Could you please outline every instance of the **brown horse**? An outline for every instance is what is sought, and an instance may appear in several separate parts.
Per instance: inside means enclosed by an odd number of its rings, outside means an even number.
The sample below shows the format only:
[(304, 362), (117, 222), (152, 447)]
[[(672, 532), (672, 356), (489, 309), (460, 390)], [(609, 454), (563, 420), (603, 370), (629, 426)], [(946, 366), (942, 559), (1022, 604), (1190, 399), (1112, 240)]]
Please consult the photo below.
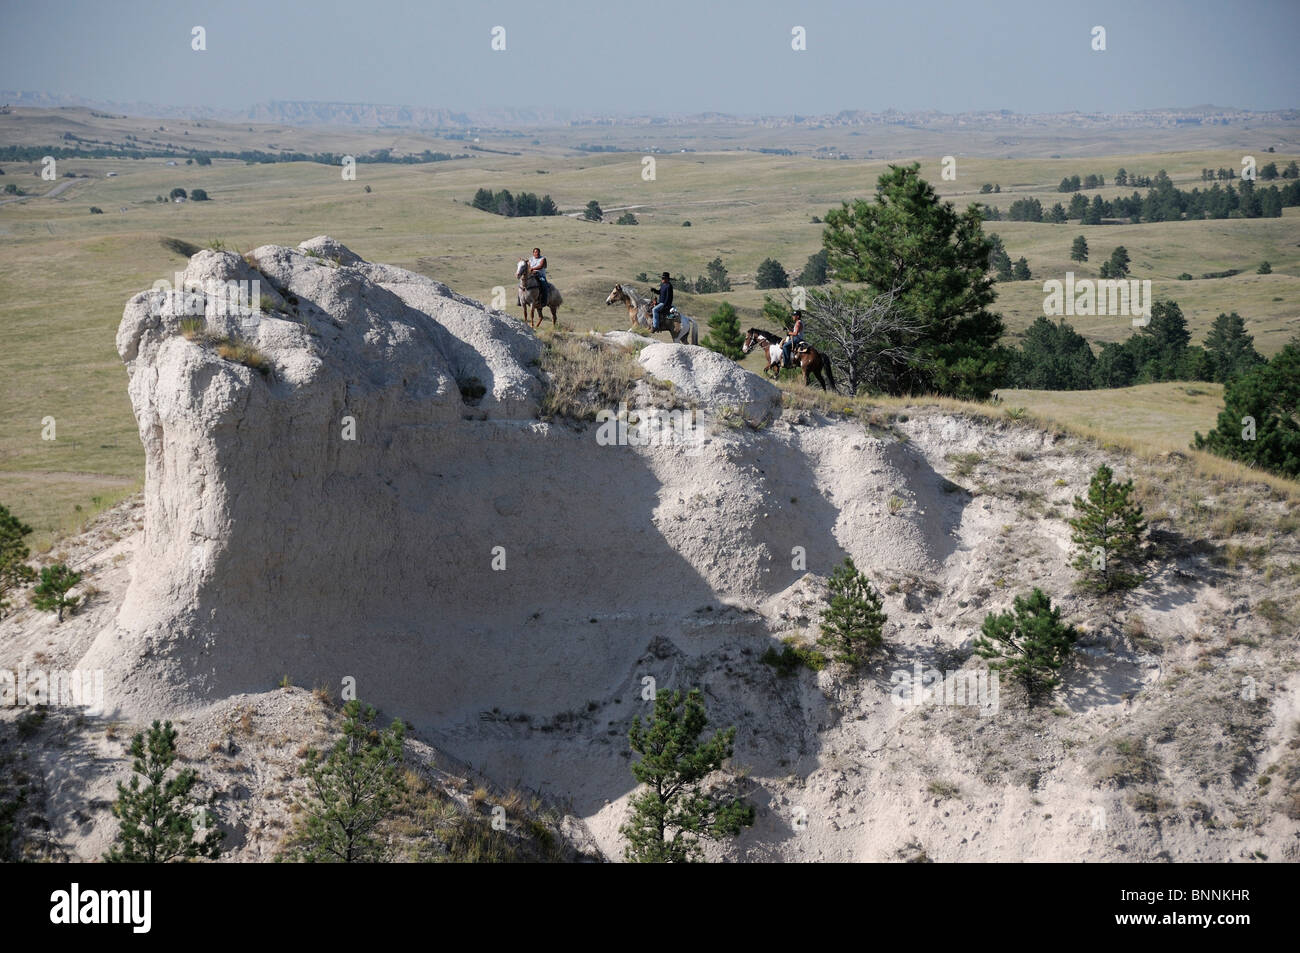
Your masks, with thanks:
[[(552, 283), (547, 283), (547, 296), (544, 304), (539, 305), (539, 280), (534, 276), (527, 273), (527, 260), (521, 259), (517, 265), (516, 276), (518, 280), (518, 303), (524, 308), (524, 320), (533, 328), (539, 327), (544, 319), (543, 309), (550, 309), (554, 327), (557, 323), (557, 308), (564, 302), (561, 293)], [(535, 324), (531, 317), (536, 317)]]
[[(809, 376), (814, 376), (826, 391), (828, 379), (832, 390), (836, 388), (829, 361), (807, 342), (800, 342), (794, 349), (793, 354), (799, 363), (805, 386), (809, 386)], [(749, 328), (742, 349), (743, 354), (748, 355), (757, 345), (766, 348), (767, 363), (763, 373), (771, 372), (774, 378), (778, 380), (783, 364), (784, 355), (781, 347), (782, 339), (779, 335), (756, 328)]]
[[(631, 286), (616, 284), (607, 299), (606, 304), (611, 305), (617, 302), (623, 302), (626, 306), (631, 324), (628, 330), (632, 331), (639, 326), (648, 329), (652, 327), (652, 299), (641, 299)], [(676, 343), (686, 344), (688, 336), (691, 344), (698, 344), (698, 324), (694, 319), (679, 312), (674, 307), (663, 321), (659, 331), (667, 331)]]

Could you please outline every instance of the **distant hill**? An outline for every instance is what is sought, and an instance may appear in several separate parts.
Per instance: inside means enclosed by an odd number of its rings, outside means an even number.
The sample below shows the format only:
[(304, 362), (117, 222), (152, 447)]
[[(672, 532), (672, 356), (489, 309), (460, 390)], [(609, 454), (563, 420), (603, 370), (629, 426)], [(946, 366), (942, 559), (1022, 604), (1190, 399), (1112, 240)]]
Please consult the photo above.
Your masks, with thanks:
[(1165, 108), (1121, 113), (1063, 113), (1021, 114), (1002, 109), (956, 114), (934, 110), (866, 112), (852, 109), (824, 115), (744, 116), (713, 112), (695, 114), (617, 115), (545, 108), (497, 108), (466, 111), (430, 106), (274, 100), (239, 109), (98, 101), (78, 96), (40, 92), (0, 90), (0, 103), (31, 108), (79, 107), (126, 116), (244, 121), (304, 126), (311, 125), (430, 128), (492, 126), (600, 125), (616, 121), (623, 125), (671, 123), (698, 123), (776, 126), (907, 126), (915, 128), (946, 129), (977, 124), (987, 129), (999, 126), (1022, 130), (1068, 123), (1076, 127), (1157, 128), (1184, 125), (1224, 125), (1268, 121), (1292, 122), (1300, 120), (1300, 109), (1257, 111), (1210, 105)]

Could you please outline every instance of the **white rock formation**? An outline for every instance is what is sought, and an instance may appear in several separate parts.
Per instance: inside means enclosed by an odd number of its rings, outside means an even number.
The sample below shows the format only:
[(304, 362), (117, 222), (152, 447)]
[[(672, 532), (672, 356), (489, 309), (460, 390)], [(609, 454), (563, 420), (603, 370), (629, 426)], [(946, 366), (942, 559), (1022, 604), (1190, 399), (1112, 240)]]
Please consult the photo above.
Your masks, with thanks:
[[(286, 675), (298, 685), (335, 687), (352, 676), (362, 697), (425, 726), (447, 724), (488, 709), (553, 713), (601, 696), (628, 677), (650, 640), (731, 603), (755, 605), (800, 578), (790, 554), (801, 547), (808, 570), (825, 572), (848, 551), (862, 566), (935, 567), (950, 553), (954, 500), (939, 492), (941, 479), (901, 444), (874, 439), (857, 424), (756, 431), (711, 424), (708, 413), (725, 405), (756, 422), (779, 413), (780, 391), (718, 354), (692, 346), (649, 343), (639, 355), (643, 366), (701, 408), (705, 437), (689, 454), (679, 446), (603, 446), (593, 426), (538, 421), (540, 342), (521, 325), (414, 273), (365, 261), (323, 236), (294, 249), (265, 245), (244, 260), (230, 253), (200, 252), (186, 269), (187, 282), (261, 281), (268, 308), (253, 321), (218, 313), (211, 295), (202, 299), (210, 333), (244, 335), (266, 356), (267, 373), (223, 357), (215, 345), (183, 335), (184, 301), (155, 291), (136, 295), (127, 306), (117, 338), (147, 459), (145, 531), (118, 623), (98, 636), (83, 665), (110, 671), (110, 700), (145, 715), (270, 687)], [(900, 492), (909, 510), (894, 516), (887, 501)]]
[(750, 422), (757, 423), (769, 420), (779, 411), (781, 404), (780, 390), (775, 385), (740, 367), (735, 361), (703, 347), (665, 343), (653, 343), (644, 347), (637, 357), (641, 365), (654, 376), (672, 382), (677, 393), (686, 398), (713, 407), (729, 406), (737, 410)]

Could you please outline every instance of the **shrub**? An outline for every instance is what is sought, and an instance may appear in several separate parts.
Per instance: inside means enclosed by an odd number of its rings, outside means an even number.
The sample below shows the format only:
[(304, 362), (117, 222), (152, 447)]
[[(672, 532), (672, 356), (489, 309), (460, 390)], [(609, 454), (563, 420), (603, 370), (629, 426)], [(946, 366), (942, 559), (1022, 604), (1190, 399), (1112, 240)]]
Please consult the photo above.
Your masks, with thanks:
[[(200, 246), (194, 244), (177, 238), (164, 237), (160, 239), (160, 243), (167, 249), (187, 258), (191, 257), (200, 250)], [(162, 201), (161, 196), (158, 201)]]
[(1052, 608), (1050, 597), (1035, 587), (1028, 597), (1016, 597), (1011, 611), (1000, 614), (988, 613), (973, 647), (975, 652), (988, 661), (991, 670), (1005, 670), (1023, 685), (1031, 702), (1060, 685), (1057, 673), (1068, 658), (1078, 634), (1073, 628), (1060, 622), (1060, 608)]
[(783, 639), (783, 645), (780, 652), (769, 646), (760, 657), (760, 662), (774, 668), (780, 676), (787, 677), (793, 674), (799, 667), (804, 666), (815, 672), (822, 670), (827, 663), (827, 658), (823, 653), (813, 648), (800, 646), (793, 637)]
[(242, 364), (265, 375), (270, 372), (270, 364), (264, 353), (255, 345), (239, 337), (219, 338), (214, 341), (218, 355), (223, 359)]
[[(198, 780), (195, 770), (187, 768), (180, 771), (169, 782), (163, 780), (177, 758), (176, 731), (170, 721), (164, 725), (155, 720), (147, 733), (136, 733), (129, 748), (133, 759), (133, 773), (128, 786), (119, 782), (113, 812), (121, 822), (115, 845), (103, 856), (106, 862), (163, 863), (200, 857), (216, 859), (224, 833), (204, 822), (197, 829), (190, 795)], [(199, 817), (206, 822), (210, 816), (204, 807)], [(147, 786), (141, 791), (140, 779), (145, 778)], [(195, 840), (196, 829), (203, 835)]]
[(371, 726), (377, 712), (356, 699), (346, 703), (341, 735), (325, 756), (310, 748), (300, 773), (307, 778), (309, 795), (298, 802), (303, 814), (290, 851), (305, 861), (366, 862), (382, 859), (384, 845), (374, 834), (399, 796), (404, 726), (398, 719), (382, 732)]
[(1071, 566), (1082, 571), (1084, 586), (1103, 592), (1136, 586), (1145, 577), (1138, 569), (1145, 560), (1144, 534), (1147, 527), (1142, 507), (1132, 500), (1133, 482), (1119, 483), (1113, 479), (1113, 472), (1103, 463), (1093, 475), (1086, 500), (1076, 496), (1072, 503), (1079, 515), (1067, 521), (1073, 530), (1072, 541), (1079, 551)]
[(834, 660), (853, 666), (864, 664), (883, 648), (883, 627), (887, 619), (880, 598), (864, 575), (857, 570), (851, 558), (846, 557), (845, 562), (835, 569), (828, 581), (832, 600), (822, 616), (821, 633), (818, 643), (829, 650)]
[(23, 539), (32, 533), (32, 528), (14, 517), (6, 507), (0, 504), (0, 619), (5, 615), (10, 607), (8, 599), (11, 593), (30, 584), (36, 577), (35, 571), (25, 563), (31, 552)]
[(82, 577), (63, 563), (41, 568), (39, 581), (32, 594), (32, 601), (35, 607), (42, 611), (52, 611), (57, 613), (57, 622), (62, 623), (65, 610), (74, 610), (81, 600), (81, 596), (69, 596), (69, 591), (79, 583)]
[(645, 788), (631, 798), (632, 816), (619, 830), (627, 840), (623, 857), (632, 862), (691, 862), (701, 859), (700, 838), (717, 840), (738, 834), (743, 827), (754, 824), (755, 809), (740, 799), (716, 792), (705, 785), (704, 778), (721, 768), (724, 761), (732, 755), (736, 727), (717, 732), (707, 742), (700, 739), (708, 723), (698, 688), (684, 696), (675, 690), (657, 693), (652, 720), (644, 726), (637, 715), (628, 736), (631, 749), (643, 757), (632, 765), (633, 776)]

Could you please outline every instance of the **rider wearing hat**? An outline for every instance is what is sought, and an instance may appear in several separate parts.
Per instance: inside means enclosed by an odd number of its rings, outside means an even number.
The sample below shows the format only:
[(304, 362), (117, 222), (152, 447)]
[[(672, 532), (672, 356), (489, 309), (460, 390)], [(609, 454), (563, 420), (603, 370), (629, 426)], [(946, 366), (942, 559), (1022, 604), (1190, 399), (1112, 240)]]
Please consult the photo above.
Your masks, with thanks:
[(666, 271), (661, 274), (662, 282), (658, 291), (658, 303), (652, 308), (652, 330), (656, 332), (660, 329), (660, 315), (668, 313), (672, 306), (673, 298), (673, 290), (670, 274)]
[(791, 366), (791, 354), (794, 347), (803, 341), (803, 311), (797, 308), (792, 314), (793, 322), (782, 345), (783, 359), (783, 366), (787, 367)]

